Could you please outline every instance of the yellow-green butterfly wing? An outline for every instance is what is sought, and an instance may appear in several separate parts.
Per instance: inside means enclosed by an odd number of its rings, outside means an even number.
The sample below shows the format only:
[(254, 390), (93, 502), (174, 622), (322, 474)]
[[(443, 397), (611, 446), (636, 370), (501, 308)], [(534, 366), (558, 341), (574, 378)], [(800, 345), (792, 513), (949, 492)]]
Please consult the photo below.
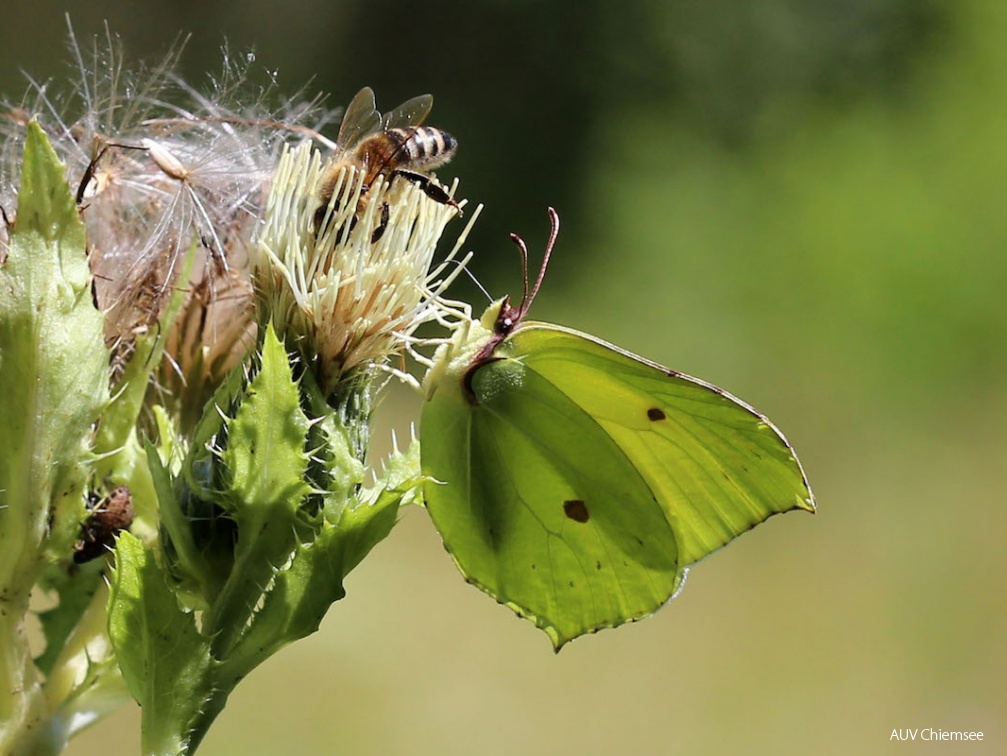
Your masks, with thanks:
[[(585, 334), (552, 325), (529, 322), (497, 334), (478, 328), (432, 374), (421, 422), (423, 471), (434, 482), (426, 488), (426, 508), (465, 578), (547, 631), (556, 647), (582, 634), (648, 616), (674, 595), (684, 579), (686, 567), (772, 515), (794, 509), (814, 510), (814, 501), (801, 466), (785, 438), (767, 418), (721, 389), (637, 357)], [(486, 328), (499, 317), (499, 305), (482, 320)]]

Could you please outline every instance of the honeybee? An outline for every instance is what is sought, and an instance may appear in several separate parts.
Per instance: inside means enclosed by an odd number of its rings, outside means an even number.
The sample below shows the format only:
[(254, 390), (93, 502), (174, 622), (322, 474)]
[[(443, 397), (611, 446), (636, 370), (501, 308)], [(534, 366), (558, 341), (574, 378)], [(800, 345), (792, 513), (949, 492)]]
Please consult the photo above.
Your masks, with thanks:
[[(414, 97), (383, 116), (377, 111), (373, 90), (365, 86), (356, 95), (346, 109), (336, 141), (337, 152), (323, 180), (320, 195), (321, 204), (315, 215), (315, 230), (320, 231), (341, 172), (348, 164), (364, 171), (363, 188), (357, 210), (351, 223), (355, 224), (367, 205), (369, 189), (380, 176), (389, 181), (398, 175), (417, 184), (427, 196), (443, 204), (458, 207), (450, 195), (422, 171), (430, 171), (448, 162), (457, 150), (457, 139), (440, 129), (421, 125), (432, 108), (433, 98), (430, 94)], [(386, 204), (382, 209), (381, 221), (372, 235), (372, 243), (381, 238), (388, 220), (388, 209)]]

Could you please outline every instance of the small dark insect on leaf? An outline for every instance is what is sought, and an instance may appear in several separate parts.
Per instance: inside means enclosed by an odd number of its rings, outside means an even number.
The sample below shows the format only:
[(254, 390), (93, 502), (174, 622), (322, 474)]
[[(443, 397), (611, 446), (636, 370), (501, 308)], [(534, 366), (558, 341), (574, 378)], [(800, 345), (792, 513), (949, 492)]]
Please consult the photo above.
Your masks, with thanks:
[(647, 413), (648, 417), (651, 421), (658, 421), (666, 419), (665, 413), (659, 408), (652, 408), (648, 409)]
[(74, 549), (73, 559), (76, 564), (81, 564), (105, 555), (114, 547), (115, 537), (120, 531), (128, 529), (132, 523), (134, 516), (131, 494), (127, 486), (122, 485), (117, 487), (107, 496), (89, 508), (89, 516), (81, 526), (81, 537)]

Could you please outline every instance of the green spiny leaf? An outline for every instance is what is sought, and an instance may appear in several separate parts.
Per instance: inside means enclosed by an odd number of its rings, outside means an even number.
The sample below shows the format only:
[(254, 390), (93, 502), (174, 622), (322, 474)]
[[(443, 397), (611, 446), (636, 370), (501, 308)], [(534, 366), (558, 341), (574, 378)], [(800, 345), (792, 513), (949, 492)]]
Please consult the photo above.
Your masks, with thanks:
[(214, 692), (212, 677), (214, 663), (211, 657), (209, 643), (198, 631), (192, 614), (182, 610), (153, 554), (133, 535), (123, 532), (118, 539), (116, 565), (113, 575), (109, 603), (109, 632), (123, 675), (131, 693), (142, 707), (142, 745), (145, 753), (172, 754), (188, 752), (195, 722)]
[(307, 457), (305, 450), (309, 421), (301, 409), (298, 389), (291, 372), (288, 355), (272, 329), (268, 327), (262, 344), (260, 369), (248, 386), (233, 419), (228, 422), (226, 448), (220, 453), (220, 462), (227, 469), (230, 485), (219, 500), (237, 525), (238, 533), (233, 570), (209, 617), (208, 626), (216, 634), (214, 648), (220, 659), (228, 655), (230, 646), (244, 629), (264, 585), (270, 580), (275, 569), (288, 561), (300, 538), (310, 538), (313, 532), (301, 507), (312, 490), (305, 480)]
[(247, 633), (235, 648), (231, 658), (222, 671), (227, 678), (237, 680), (284, 645), (315, 632), (330, 605), (344, 596), (343, 579), (375, 546), (388, 535), (395, 523), (399, 503), (402, 496), (401, 492), (386, 491), (372, 504), (358, 504), (354, 509), (347, 509), (338, 526), (325, 523), (321, 531), (312, 543), (299, 545), (290, 562), (277, 572), (265, 596), (261, 609), (254, 617)]
[[(338, 522), (344, 509), (353, 499), (365, 476), (364, 463), (357, 457), (350, 429), (346, 425), (345, 413), (333, 409), (327, 402), (310, 370), (301, 377), (300, 386), (303, 399), (314, 419), (310, 427), (308, 444), (312, 454), (307, 474), (322, 498), (324, 517), (330, 523)], [(359, 427), (368, 423), (368, 417), (360, 417), (355, 420), (358, 424), (357, 434), (366, 435), (366, 430)], [(366, 394), (368, 387), (362, 384), (358, 389)]]
[(429, 482), (421, 473), (420, 444), (414, 441), (404, 452), (395, 452), (385, 460), (384, 471), (377, 481), (377, 485), (361, 492), (361, 501), (375, 503), (387, 492), (392, 492), (399, 496), (401, 506), (412, 504), (423, 505), (423, 486)]
[(103, 342), (103, 318), (93, 305), (83, 226), (65, 179), (63, 168), (37, 123), (28, 126), (17, 219), (11, 232), (8, 256), (0, 267), (0, 425), (5, 430), (0, 439), (0, 587), (24, 579), (23, 590), (43, 566), (38, 551), (43, 542), (57, 555), (68, 556), (83, 514), (83, 489), (89, 465), (88, 441), (91, 428), (108, 399), (108, 353)]

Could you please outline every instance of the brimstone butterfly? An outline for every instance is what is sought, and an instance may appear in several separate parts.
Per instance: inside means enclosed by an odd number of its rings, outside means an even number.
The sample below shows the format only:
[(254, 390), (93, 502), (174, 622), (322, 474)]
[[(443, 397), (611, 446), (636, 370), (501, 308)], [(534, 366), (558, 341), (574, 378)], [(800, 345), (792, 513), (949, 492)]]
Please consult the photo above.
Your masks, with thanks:
[(517, 236), (525, 264), (525, 292), (520, 306), (512, 307), (506, 297), (490, 306), (479, 322), (469, 321), (438, 354), (425, 382), (426, 397), (421, 420), (421, 453), (427, 509), (459, 569), (469, 581), (545, 630), (557, 649), (576, 636), (650, 615), (678, 592), (689, 566), (772, 515), (794, 509), (815, 510), (814, 499), (799, 461), (783, 435), (765, 416), (719, 388), (638, 357), (591, 336), (556, 325), (523, 320), (540, 285), (558, 229), (558, 217), (550, 210), (553, 227), (541, 273), (532, 291), (528, 292), (527, 251)]

